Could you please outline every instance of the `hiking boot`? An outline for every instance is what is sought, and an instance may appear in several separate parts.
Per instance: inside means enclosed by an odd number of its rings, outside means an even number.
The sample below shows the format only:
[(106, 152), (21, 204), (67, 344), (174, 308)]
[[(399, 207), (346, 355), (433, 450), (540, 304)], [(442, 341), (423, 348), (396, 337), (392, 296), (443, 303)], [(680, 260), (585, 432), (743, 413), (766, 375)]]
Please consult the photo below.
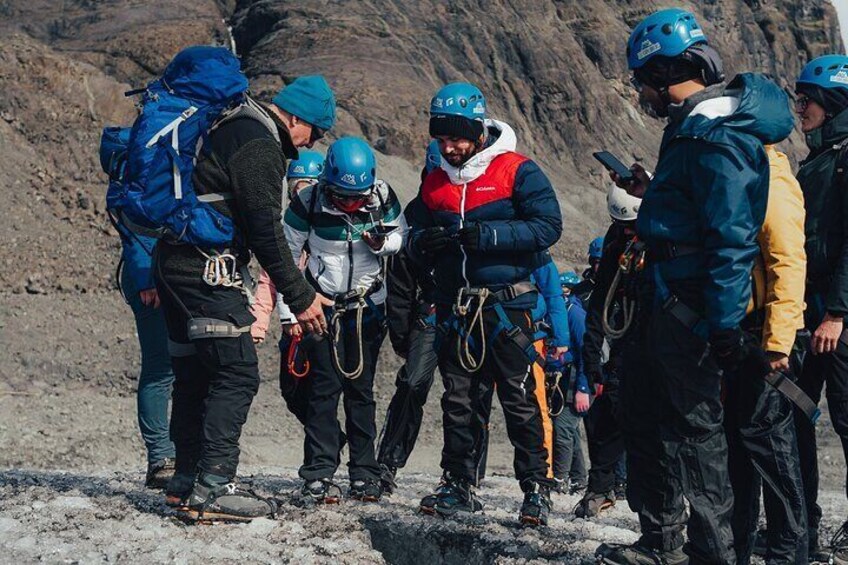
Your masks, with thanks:
[(848, 565), (848, 521), (846, 521), (834, 535), (831, 541), (830, 553), (828, 562), (834, 565)]
[(533, 483), (531, 489), (525, 492), (523, 502), (519, 514), (519, 521), (522, 525), (531, 527), (542, 525), (547, 525), (548, 515), (552, 508), (552, 503), (550, 497), (550, 489), (537, 483)]
[(319, 479), (312, 481), (306, 481), (301, 490), (301, 502), (308, 504), (339, 504), (342, 494), (340, 487), (329, 479)]
[(378, 502), (383, 494), (383, 490), (380, 481), (372, 479), (358, 480), (351, 481), (348, 493), (348, 496), (352, 499), (364, 502)]
[(569, 495), (574, 495), (583, 493), (588, 487), (587, 483), (583, 481), (576, 481), (574, 482), (570, 482), (569, 491)]
[(552, 490), (560, 494), (568, 494), (569, 488), (568, 480), (566, 479), (559, 478), (553, 477), (554, 484)]
[(175, 466), (173, 458), (166, 458), (162, 460), (154, 463), (148, 464), (145, 481), (145, 487), (153, 489), (165, 489), (175, 472)]
[(613, 493), (595, 493), (588, 490), (574, 508), (574, 515), (578, 518), (591, 518), (596, 516), (601, 512), (611, 507), (615, 506), (615, 498)]
[(420, 512), (431, 515), (436, 514), (443, 516), (450, 516), (458, 512), (474, 512), (482, 510), (482, 504), (476, 497), (469, 483), (463, 480), (446, 477), (441, 482), (435, 493), (424, 497), (420, 505)]
[(167, 506), (174, 508), (182, 508), (186, 507), (189, 496), (190, 497), (195, 481), (196, 473), (189, 473), (175, 472), (165, 488), (165, 502)]
[(393, 494), (397, 487), (396, 478), (397, 468), (385, 464), (381, 464), (381, 473), (380, 482), (383, 493), (387, 496)]
[(276, 510), (276, 504), (271, 500), (260, 497), (252, 491), (241, 487), (232, 482), (222, 485), (208, 486), (200, 482), (196, 482), (187, 503), (187, 507), (179, 511), (181, 516), (191, 521), (210, 521), (249, 522), (254, 518), (267, 517), (274, 517)]
[(626, 485), (627, 487), (626, 481), (617, 481), (614, 488), (614, 492), (615, 500), (620, 501), (626, 501), (627, 497), (626, 492)]
[(688, 565), (689, 558), (682, 548), (665, 551), (646, 547), (638, 543), (626, 546), (613, 544), (603, 544), (595, 551), (596, 563), (614, 565)]

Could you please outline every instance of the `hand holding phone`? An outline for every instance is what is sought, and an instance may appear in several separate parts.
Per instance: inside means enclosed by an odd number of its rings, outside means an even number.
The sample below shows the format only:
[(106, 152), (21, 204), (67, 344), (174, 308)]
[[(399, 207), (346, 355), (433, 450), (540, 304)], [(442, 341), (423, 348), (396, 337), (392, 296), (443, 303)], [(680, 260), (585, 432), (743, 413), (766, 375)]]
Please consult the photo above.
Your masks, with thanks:
[(593, 152), (593, 155), (607, 170), (616, 174), (619, 178), (621, 182), (626, 183), (632, 182), (635, 178), (633, 172), (616, 157), (608, 151)]

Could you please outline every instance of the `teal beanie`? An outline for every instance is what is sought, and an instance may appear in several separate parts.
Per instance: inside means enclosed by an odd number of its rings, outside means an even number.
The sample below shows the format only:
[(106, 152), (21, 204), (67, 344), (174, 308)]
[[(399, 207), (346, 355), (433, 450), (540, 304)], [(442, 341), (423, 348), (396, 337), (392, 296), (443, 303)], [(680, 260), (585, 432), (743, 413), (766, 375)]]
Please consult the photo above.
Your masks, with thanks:
[(312, 75), (308, 76), (301, 76), (279, 91), (272, 100), (274, 104), (283, 110), (323, 130), (328, 130), (333, 127), (336, 117), (336, 106), (334, 94), (325, 79), (319, 75)]

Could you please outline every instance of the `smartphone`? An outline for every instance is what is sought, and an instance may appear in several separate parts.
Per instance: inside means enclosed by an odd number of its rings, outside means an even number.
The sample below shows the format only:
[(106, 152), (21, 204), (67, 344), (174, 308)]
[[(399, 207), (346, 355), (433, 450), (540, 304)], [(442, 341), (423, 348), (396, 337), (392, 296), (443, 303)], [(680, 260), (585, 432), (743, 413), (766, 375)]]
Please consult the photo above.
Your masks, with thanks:
[(397, 230), (399, 226), (376, 225), (366, 231), (370, 236), (375, 238), (380, 237), (384, 237), (388, 235)]
[(606, 151), (594, 152), (593, 155), (597, 160), (603, 164), (606, 169), (617, 174), (623, 182), (629, 182), (634, 181), (635, 177), (630, 169), (611, 153)]

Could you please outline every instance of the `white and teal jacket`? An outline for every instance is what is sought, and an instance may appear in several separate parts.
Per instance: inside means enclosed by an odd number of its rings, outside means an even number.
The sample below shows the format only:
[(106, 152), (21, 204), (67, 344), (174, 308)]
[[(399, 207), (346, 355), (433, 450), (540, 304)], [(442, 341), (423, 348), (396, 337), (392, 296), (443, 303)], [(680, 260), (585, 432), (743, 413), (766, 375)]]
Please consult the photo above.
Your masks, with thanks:
[[(408, 229), (402, 211), (401, 205), (393, 189), (382, 180), (377, 180), (370, 202), (360, 210), (350, 214), (340, 211), (330, 203), (320, 183), (300, 190), (293, 198), (283, 217), (285, 235), (293, 257), (297, 258), (305, 251), (309, 256), (306, 266), (306, 277), (321, 288), (315, 289), (330, 297), (359, 288), (367, 290), (379, 284), (379, 289), (369, 296), (376, 306), (386, 301), (383, 258), (396, 254), (403, 246)], [(362, 240), (362, 233), (379, 224), (400, 227), (388, 235), (379, 250), (374, 250)], [(294, 322), (294, 317), (278, 295), (278, 305), (282, 323)]]

